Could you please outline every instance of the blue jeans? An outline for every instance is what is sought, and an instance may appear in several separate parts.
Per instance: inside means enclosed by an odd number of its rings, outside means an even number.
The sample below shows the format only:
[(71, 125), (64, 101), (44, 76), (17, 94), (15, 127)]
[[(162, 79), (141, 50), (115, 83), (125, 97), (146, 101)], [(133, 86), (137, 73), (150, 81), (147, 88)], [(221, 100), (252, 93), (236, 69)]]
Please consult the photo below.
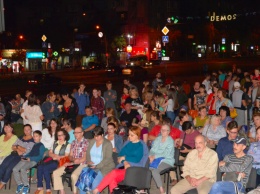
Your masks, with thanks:
[[(234, 183), (230, 181), (219, 181), (215, 183), (214, 184), (211, 189), (209, 194), (236, 194), (235, 190)], [(241, 193), (245, 193), (245, 189), (242, 184), (241, 182), (236, 182), (235, 184), (237, 185), (238, 191), (243, 192)]]
[(11, 176), (13, 168), (21, 161), (21, 157), (17, 155), (10, 155), (6, 157), (0, 166), (0, 181), (5, 184), (7, 183)]
[(58, 165), (59, 164), (55, 161), (53, 161), (47, 164), (42, 164), (37, 167), (37, 187), (39, 188), (43, 187), (43, 178), (45, 179), (46, 185), (46, 189), (51, 189), (51, 184), (50, 186), (51, 179), (51, 175), (50, 175), (53, 171), (57, 169)]
[(175, 118), (175, 113), (172, 111), (166, 111), (166, 116), (170, 119), (171, 119), (173, 125)]

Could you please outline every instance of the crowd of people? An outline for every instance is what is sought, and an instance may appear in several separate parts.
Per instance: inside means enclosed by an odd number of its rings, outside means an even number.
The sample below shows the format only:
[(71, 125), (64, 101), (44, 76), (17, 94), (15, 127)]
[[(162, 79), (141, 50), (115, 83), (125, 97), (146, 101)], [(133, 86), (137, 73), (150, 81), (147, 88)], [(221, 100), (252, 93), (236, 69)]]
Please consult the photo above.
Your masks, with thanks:
[[(92, 94), (86, 92), (86, 86), (83, 82), (74, 91), (63, 90), (59, 93), (51, 92), (46, 96), (46, 101), (42, 103), (32, 91), (26, 91), (24, 100), (19, 93), (0, 105), (0, 190), (4, 187), (13, 173), (17, 188), (16, 193), (29, 193), (29, 177), (34, 176), (27, 171), (33, 167), (37, 169), (37, 190), (33, 193), (40, 194), (44, 192), (43, 180), (45, 180), (45, 189), (47, 194), (52, 193), (51, 180), (53, 180), (53, 190), (58, 190), (61, 194), (65, 193), (62, 178), (63, 174), (70, 172), (72, 192), (76, 194), (79, 190), (82, 194), (90, 191), (96, 194), (101, 192), (106, 193), (108, 187), (111, 194), (119, 183), (124, 180), (126, 169), (133, 166), (145, 167), (150, 169), (159, 193), (166, 193), (159, 173), (175, 165), (175, 150), (179, 148), (180, 152), (179, 160), (185, 160), (181, 175), (183, 179), (177, 182), (175, 173), (171, 173), (171, 194), (184, 193), (192, 189), (196, 188), (200, 194), (213, 193), (234, 193), (238, 190), (244, 192), (252, 168), (257, 168), (257, 183), (260, 183), (260, 112), (260, 71), (256, 68), (253, 74), (236, 69), (235, 73), (231, 71), (225, 72), (221, 70), (206, 76), (202, 82), (197, 82), (191, 87), (186, 82), (177, 84), (168, 79), (163, 81), (159, 72), (151, 83), (149, 80), (144, 81), (142, 89), (132, 84), (127, 77), (123, 82), (122, 91), (113, 90), (111, 81), (106, 82), (107, 90), (102, 92), (97, 88), (92, 89)], [(13, 123), (22, 122), (24, 134), (20, 137), (15, 136)], [(216, 182), (217, 170), (224, 173), (222, 182)], [(233, 171), (237, 176), (235, 180), (230, 181), (227, 175)]]

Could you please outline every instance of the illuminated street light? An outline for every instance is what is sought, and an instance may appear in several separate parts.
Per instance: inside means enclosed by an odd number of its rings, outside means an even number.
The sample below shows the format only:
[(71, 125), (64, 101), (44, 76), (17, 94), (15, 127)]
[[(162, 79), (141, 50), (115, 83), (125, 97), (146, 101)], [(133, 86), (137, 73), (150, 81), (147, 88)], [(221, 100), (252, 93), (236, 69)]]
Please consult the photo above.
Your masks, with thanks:
[(19, 35), (19, 39), (22, 40), (24, 39), (24, 36), (23, 35)]
[(100, 26), (98, 25), (96, 25), (96, 29), (100, 29)]
[(102, 33), (104, 32), (99, 32), (98, 35), (99, 38), (102, 38), (104, 35), (105, 45), (105, 50), (106, 54), (105, 52), (106, 60), (106, 65), (108, 68), (108, 54), (107, 50), (108, 52), (107, 45), (107, 41), (106, 36)]
[(133, 36), (129, 34), (127, 35), (128, 39), (128, 43), (130, 46), (130, 39), (134, 37)]

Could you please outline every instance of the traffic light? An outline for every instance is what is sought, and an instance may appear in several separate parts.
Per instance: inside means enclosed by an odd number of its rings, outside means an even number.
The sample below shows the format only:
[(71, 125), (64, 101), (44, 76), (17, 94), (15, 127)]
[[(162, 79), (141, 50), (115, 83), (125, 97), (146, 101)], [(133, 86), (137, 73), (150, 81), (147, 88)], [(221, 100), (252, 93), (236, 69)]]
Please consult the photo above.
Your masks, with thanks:
[(175, 24), (179, 22), (177, 21), (179, 21), (177, 17), (172, 16), (172, 17), (167, 18), (167, 22), (170, 23), (174, 23)]
[(226, 52), (226, 46), (222, 45), (224, 46), (221, 46), (221, 50), (222, 52)]
[(164, 58), (166, 55), (166, 50), (164, 49), (162, 49), (161, 53)]
[(46, 53), (44, 52), (42, 52), (42, 58), (45, 59), (46, 57)]

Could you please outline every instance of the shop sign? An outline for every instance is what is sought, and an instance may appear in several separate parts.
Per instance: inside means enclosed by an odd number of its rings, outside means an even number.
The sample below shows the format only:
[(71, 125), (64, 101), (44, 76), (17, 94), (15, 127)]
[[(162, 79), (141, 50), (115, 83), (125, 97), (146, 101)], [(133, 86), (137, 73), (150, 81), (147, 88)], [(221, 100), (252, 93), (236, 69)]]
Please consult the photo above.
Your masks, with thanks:
[(42, 59), (43, 55), (43, 53), (41, 52), (27, 52), (26, 54), (26, 58), (30, 59), (31, 58), (35, 59), (38, 58)]
[(236, 14), (230, 15), (232, 14), (228, 15), (216, 15), (214, 11), (212, 16), (210, 16), (210, 21), (227, 21), (236, 20), (237, 15)]

